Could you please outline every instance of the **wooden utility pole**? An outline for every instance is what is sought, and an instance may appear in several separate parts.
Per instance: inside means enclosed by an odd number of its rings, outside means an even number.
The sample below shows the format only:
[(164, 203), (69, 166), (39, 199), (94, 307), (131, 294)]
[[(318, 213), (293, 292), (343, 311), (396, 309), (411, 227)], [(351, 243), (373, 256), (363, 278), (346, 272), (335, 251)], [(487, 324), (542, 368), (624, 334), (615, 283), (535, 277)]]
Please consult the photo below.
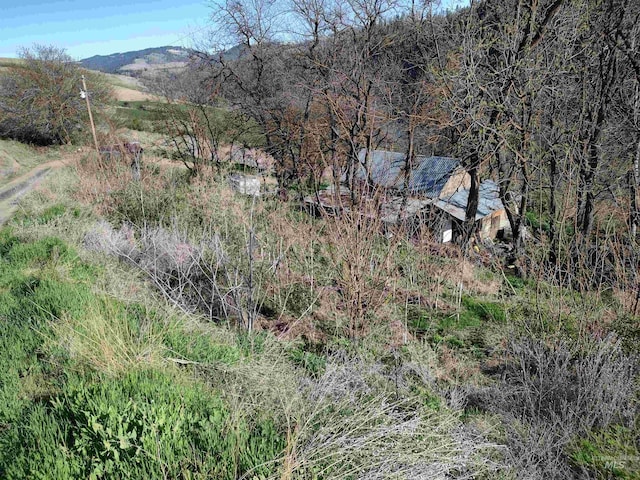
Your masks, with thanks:
[(89, 117), (93, 136), (95, 149), (98, 155), (100, 155), (96, 132), (94, 123), (91, 109), (90, 104), (89, 96), (84, 75), (82, 75), (82, 81), (83, 89), (80, 95), (85, 98)]

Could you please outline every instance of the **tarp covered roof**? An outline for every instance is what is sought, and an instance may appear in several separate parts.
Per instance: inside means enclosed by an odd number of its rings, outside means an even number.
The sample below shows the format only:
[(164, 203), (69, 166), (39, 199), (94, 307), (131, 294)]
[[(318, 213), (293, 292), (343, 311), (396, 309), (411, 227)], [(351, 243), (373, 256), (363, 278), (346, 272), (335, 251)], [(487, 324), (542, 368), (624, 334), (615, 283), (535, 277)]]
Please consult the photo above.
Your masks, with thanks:
[[(499, 197), (498, 185), (494, 181), (486, 180), (480, 184), (479, 191), (479, 198), (478, 207), (476, 215), (476, 221), (481, 219), (491, 214), (504, 209), (504, 207)], [(466, 214), (466, 208), (469, 196), (469, 189), (464, 189), (456, 192), (449, 197), (435, 201), (434, 205), (453, 216), (459, 220), (464, 221)]]
[[(408, 185), (410, 193), (425, 195), (429, 197), (438, 197), (449, 178), (455, 169), (460, 166), (460, 162), (454, 158), (434, 156), (430, 157), (424, 156), (416, 156), (414, 166), (410, 174)], [(379, 150), (372, 150), (369, 158), (371, 174), (371, 181), (376, 185), (386, 188), (400, 191), (404, 190), (404, 172), (406, 155), (402, 153)], [(364, 149), (359, 152), (360, 167), (356, 175), (361, 180), (367, 180), (367, 172), (363, 166), (365, 162), (366, 150)]]

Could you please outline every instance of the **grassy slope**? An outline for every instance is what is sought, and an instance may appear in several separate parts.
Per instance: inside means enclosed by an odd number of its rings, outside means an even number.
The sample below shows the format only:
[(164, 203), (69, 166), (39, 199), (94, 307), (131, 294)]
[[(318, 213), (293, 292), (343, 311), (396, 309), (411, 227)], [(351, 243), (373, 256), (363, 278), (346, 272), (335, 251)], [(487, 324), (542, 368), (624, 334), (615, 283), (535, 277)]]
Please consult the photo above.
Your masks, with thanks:
[[(394, 405), (397, 389), (386, 377), (372, 378), (361, 394), (356, 387), (345, 399), (340, 398), (341, 368), (354, 369), (348, 376), (368, 375), (365, 362), (336, 367), (338, 377), (315, 377), (329, 367), (328, 361), (289, 342), (276, 341), (267, 333), (248, 339), (224, 327), (216, 327), (170, 308), (142, 283), (139, 275), (116, 260), (86, 252), (82, 246), (84, 235), (96, 222), (92, 212), (72, 198), (79, 180), (72, 170), (56, 171), (41, 189), (27, 196), (9, 227), (0, 230), (0, 335), (4, 348), (0, 349), (0, 477), (95, 478), (186, 478), (187, 472), (213, 478), (236, 478), (254, 468), (251, 478), (279, 478), (282, 463), (299, 472), (329, 468), (320, 478), (349, 478), (349, 468), (371, 468), (370, 456), (360, 454), (367, 448), (415, 463), (428, 460), (441, 468), (465, 454), (452, 435), (460, 423), (459, 414), (435, 403), (426, 391), (421, 392), (430, 400), (422, 407), (420, 397)], [(396, 431), (395, 409), (401, 407), (409, 427)], [(295, 435), (291, 448), (300, 450), (286, 458), (286, 435)], [(315, 392), (310, 401), (301, 393), (298, 382)], [(354, 410), (353, 395), (363, 397)], [(287, 430), (294, 422), (301, 427), (294, 432)], [(345, 447), (352, 443), (359, 446), (354, 451)]]
[(123, 75), (103, 73), (99, 73), (104, 76), (108, 82), (115, 87), (121, 87), (138, 91), (142, 92), (145, 90), (143, 86), (139, 80), (135, 78)]
[(117, 101), (160, 101), (160, 99), (146, 91), (139, 79), (122, 75), (91, 71), (93, 74), (101, 76), (113, 89), (114, 96)]
[(20, 59), (10, 58), (6, 58), (2, 57), (1, 59), (0, 57), (0, 71), (4, 68), (5, 68), (17, 65), (21, 63), (23, 61)]
[(0, 478), (100, 478), (126, 475), (135, 478), (178, 478), (189, 472), (215, 478), (236, 478), (239, 473), (275, 458), (283, 448), (283, 439), (269, 418), (240, 417), (219, 394), (162, 359), (168, 357), (212, 364), (233, 364), (246, 354), (231, 336), (186, 324), (146, 294), (146, 303), (118, 299), (100, 288), (109, 285), (134, 286), (129, 273), (99, 261), (84, 261), (68, 242), (47, 234), (58, 227), (77, 229), (87, 221), (87, 212), (62, 204), (46, 205), (32, 199), (36, 211), (23, 210), (14, 220), (14, 228), (0, 229)]
[[(284, 458), (288, 426), (308, 420), (322, 432), (324, 420), (335, 420), (328, 431), (360, 427), (351, 421), (384, 425), (390, 418), (380, 416), (370, 397), (397, 398), (400, 387), (402, 401), (421, 405), (420, 418), (443, 437), (430, 438), (430, 434), (375, 443), (377, 451), (397, 444), (400, 449), (427, 451), (435, 442), (452, 462), (459, 455), (450, 433), (462, 428), (461, 419), (500, 443), (504, 441), (504, 426), (484, 412), (449, 410), (447, 389), (483, 385), (495, 380), (481, 373), (481, 366), (499, 361), (500, 348), (512, 335), (533, 334), (577, 339), (593, 326), (605, 328), (600, 319), (615, 316), (616, 302), (578, 296), (543, 283), (535, 285), (482, 268), (460, 269), (455, 261), (433, 258), (417, 266), (417, 252), (410, 250), (394, 259), (399, 270), (415, 273), (415, 280), (394, 287), (401, 293), (382, 307), (382, 332), (372, 329), (368, 338), (354, 345), (337, 333), (339, 320), (325, 328), (325, 341), (276, 342), (269, 333), (248, 343), (246, 337), (169, 308), (144, 282), (137, 271), (112, 258), (90, 254), (83, 249), (84, 235), (97, 220), (90, 206), (78, 202), (79, 177), (72, 171), (56, 172), (41, 189), (26, 197), (10, 228), (0, 230), (0, 336), (3, 341), (0, 364), (0, 477), (31, 478), (39, 473), (59, 478), (116, 477), (126, 474), (134, 478), (179, 477), (189, 471), (215, 478), (233, 478), (259, 464), (279, 459), (260, 472), (280, 477), (275, 464), (302, 470), (293, 456)], [(150, 190), (113, 187), (121, 209), (131, 221), (167, 219), (177, 213), (186, 222), (203, 217), (223, 226), (225, 210), (248, 208), (240, 202), (230, 202), (216, 182), (190, 185), (154, 178)], [(347, 376), (364, 381), (368, 394), (337, 409), (346, 415), (334, 417), (335, 404), (313, 404), (300, 391), (297, 384), (312, 385), (319, 374), (321, 384), (332, 367), (331, 351), (346, 349), (371, 361)], [(599, 464), (601, 456), (633, 455), (632, 432), (598, 431), (575, 443), (573, 462), (606, 473), (608, 466)], [(118, 103), (119, 121), (144, 130), (161, 126), (160, 103)], [(285, 288), (269, 306), (286, 318), (305, 317), (306, 299), (314, 296), (302, 288)], [(40, 153), (13, 142), (1, 142), (7, 161), (26, 168), (54, 153)], [(313, 248), (308, 270), (290, 274), (317, 272), (312, 286), (331, 289), (334, 275)], [(389, 354), (390, 333), (385, 326), (393, 321), (408, 326), (408, 344)], [(325, 439), (333, 450), (325, 452), (331, 460), (357, 466), (361, 461)], [(319, 304), (314, 307), (313, 321), (320, 325), (345, 314)], [(398, 372), (405, 368), (436, 379), (428, 382), (409, 376), (398, 384)], [(259, 215), (258, 236), (274, 228), (273, 217)], [(304, 231), (307, 220), (293, 212), (292, 229)], [(266, 207), (280, 219), (288, 215), (276, 201)], [(494, 450), (479, 462), (492, 458), (499, 464), (504, 460)], [(311, 433), (295, 431), (301, 446)], [(621, 478), (634, 478), (631, 467), (622, 470)], [(187, 204), (190, 197), (208, 213)], [(340, 478), (336, 471), (316, 478)], [(466, 286), (460, 299), (457, 288), (460, 281)], [(137, 203), (142, 194), (146, 195), (143, 210)], [(203, 438), (198, 432), (204, 428), (211, 433)], [(221, 197), (210, 205), (212, 193)], [(307, 252), (294, 249), (302, 258)], [(153, 406), (149, 397), (160, 399)], [(509, 467), (501, 470), (509, 478)]]

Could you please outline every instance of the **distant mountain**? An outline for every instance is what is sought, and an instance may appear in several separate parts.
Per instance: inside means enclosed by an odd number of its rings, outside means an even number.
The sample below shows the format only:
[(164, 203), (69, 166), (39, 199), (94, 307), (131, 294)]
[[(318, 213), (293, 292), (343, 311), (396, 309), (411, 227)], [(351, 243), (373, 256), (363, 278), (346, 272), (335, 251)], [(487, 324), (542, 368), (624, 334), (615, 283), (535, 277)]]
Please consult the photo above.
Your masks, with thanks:
[(182, 47), (172, 46), (159, 47), (121, 53), (116, 53), (109, 55), (98, 55), (81, 60), (79, 63), (87, 69), (95, 70), (107, 73), (114, 73), (138, 76), (144, 72), (150, 70), (181, 68), (185, 67), (191, 55), (191, 51)]
[[(194, 54), (192, 50), (181, 47), (171, 46), (165, 46), (108, 55), (98, 55), (81, 60), (77, 63), (88, 69), (106, 73), (127, 75), (134, 77), (152, 77), (158, 72), (164, 70), (179, 70), (185, 68), (191, 60), (197, 65), (200, 60), (193, 58)], [(239, 44), (224, 51), (211, 54), (208, 61), (217, 61), (220, 55), (227, 61), (236, 60), (246, 54), (246, 48)]]

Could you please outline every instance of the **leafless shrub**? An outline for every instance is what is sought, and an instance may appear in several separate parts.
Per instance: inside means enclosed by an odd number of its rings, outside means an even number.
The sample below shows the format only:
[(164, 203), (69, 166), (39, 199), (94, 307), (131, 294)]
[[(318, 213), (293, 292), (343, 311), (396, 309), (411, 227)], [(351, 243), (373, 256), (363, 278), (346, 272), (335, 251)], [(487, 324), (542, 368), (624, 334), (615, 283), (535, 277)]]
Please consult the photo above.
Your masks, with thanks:
[(311, 472), (321, 478), (344, 479), (381, 479), (386, 478), (415, 479), (476, 478), (479, 473), (495, 472), (499, 467), (486, 458), (480, 461), (478, 453), (494, 447), (483, 439), (463, 428), (454, 412), (429, 410), (403, 396), (399, 397), (382, 387), (390, 381), (387, 368), (380, 364), (371, 364), (362, 359), (348, 358), (343, 354), (329, 358), (324, 374), (316, 379), (308, 379), (303, 384), (304, 403), (288, 435), (288, 443), (279, 479), (310, 478)]
[(245, 153), (245, 149), (238, 149), (235, 145), (243, 137), (250, 133), (253, 125), (242, 115), (236, 112), (226, 112), (223, 116), (211, 106), (216, 103), (214, 98), (196, 98), (195, 103), (187, 104), (180, 102), (176, 102), (167, 97), (167, 102), (163, 108), (163, 116), (168, 144), (172, 145), (177, 156), (192, 173), (200, 174), (206, 169), (221, 171), (224, 166), (228, 166), (232, 163), (241, 163), (247, 166), (262, 170), (271, 166), (272, 157), (257, 150), (252, 149)]
[(173, 276), (188, 277), (188, 271), (194, 260), (202, 255), (201, 248), (195, 246), (190, 243), (184, 234), (173, 229), (169, 230), (162, 227), (143, 228), (140, 233), (141, 255), (139, 262), (140, 267), (158, 277)]
[(373, 393), (374, 389), (372, 382), (375, 378), (383, 375), (383, 366), (379, 364), (371, 364), (358, 359), (348, 359), (345, 352), (335, 353), (332, 359), (327, 363), (325, 370), (319, 381), (308, 379), (307, 384), (309, 398), (314, 401), (320, 401), (329, 400), (333, 402), (349, 401), (354, 402), (361, 396)]
[(521, 424), (513, 421), (506, 424), (506, 436), (508, 448), (505, 453), (505, 460), (518, 474), (517, 478), (528, 480), (557, 479), (565, 479), (576, 478), (567, 460), (563, 450), (567, 444), (572, 441), (575, 437), (569, 436), (546, 424), (540, 423)]
[(618, 342), (608, 338), (594, 344), (587, 353), (574, 353), (563, 341), (549, 345), (537, 340), (530, 339), (511, 343), (508, 355), (516, 362), (507, 367), (505, 382), (516, 389), (509, 403), (522, 413), (524, 419), (532, 418), (550, 421), (560, 420), (563, 425), (581, 430), (597, 427), (604, 427), (613, 422), (629, 422), (634, 414), (631, 400), (634, 395), (634, 376), (637, 366), (634, 358), (624, 355)]
[(228, 148), (229, 152), (228, 155), (231, 161), (231, 162), (264, 172), (272, 171), (275, 161), (273, 157), (260, 149), (239, 147), (232, 145)]
[(198, 245), (189, 241), (186, 234), (174, 230), (169, 231), (160, 227), (142, 229), (140, 234), (141, 254), (137, 264), (148, 276), (163, 294), (188, 313), (203, 312), (211, 319), (240, 319), (240, 323), (244, 324), (245, 294), (244, 277), (236, 265), (230, 262), (220, 238), (215, 234), (208, 242), (201, 241)]
[(99, 220), (85, 235), (83, 244), (86, 249), (90, 251), (99, 252), (115, 255), (119, 257), (126, 258), (136, 259), (139, 254), (136, 244), (133, 231), (130, 226), (125, 224), (119, 230), (115, 230), (106, 220)]
[(337, 275), (336, 281), (349, 321), (349, 334), (353, 339), (362, 334), (366, 327), (365, 320), (374, 318), (379, 307), (386, 301), (390, 294), (390, 290), (387, 286), (392, 269), (393, 253), (401, 241), (399, 235), (385, 237), (381, 235), (384, 225), (380, 212), (382, 198), (378, 191), (364, 197), (360, 204), (342, 208), (336, 216), (327, 211), (323, 212), (326, 222), (326, 241), (328, 245), (328, 256)]
[(256, 317), (259, 307), (255, 284), (247, 283), (246, 271), (241, 263), (231, 258), (224, 243), (215, 233), (206, 242), (204, 239), (197, 243), (190, 240), (187, 234), (176, 229), (167, 229), (160, 227), (141, 228), (136, 239), (132, 228), (126, 225), (115, 231), (106, 221), (101, 221), (85, 235), (84, 244), (87, 249), (109, 253), (140, 268), (160, 291), (166, 297), (182, 310), (188, 313), (204, 313), (211, 319), (235, 320), (241, 325), (248, 327)]
[(568, 478), (571, 470), (565, 459), (564, 448), (572, 439), (594, 428), (602, 428), (613, 423), (631, 424), (638, 412), (634, 401), (637, 360), (624, 354), (619, 343), (609, 338), (596, 342), (585, 352), (577, 352), (561, 341), (544, 342), (540, 340), (528, 338), (511, 342), (507, 349), (501, 378), (497, 386), (473, 390), (467, 397), (468, 405), (501, 414), (506, 422), (508, 443), (511, 461), (521, 471), (530, 472), (526, 478)]

